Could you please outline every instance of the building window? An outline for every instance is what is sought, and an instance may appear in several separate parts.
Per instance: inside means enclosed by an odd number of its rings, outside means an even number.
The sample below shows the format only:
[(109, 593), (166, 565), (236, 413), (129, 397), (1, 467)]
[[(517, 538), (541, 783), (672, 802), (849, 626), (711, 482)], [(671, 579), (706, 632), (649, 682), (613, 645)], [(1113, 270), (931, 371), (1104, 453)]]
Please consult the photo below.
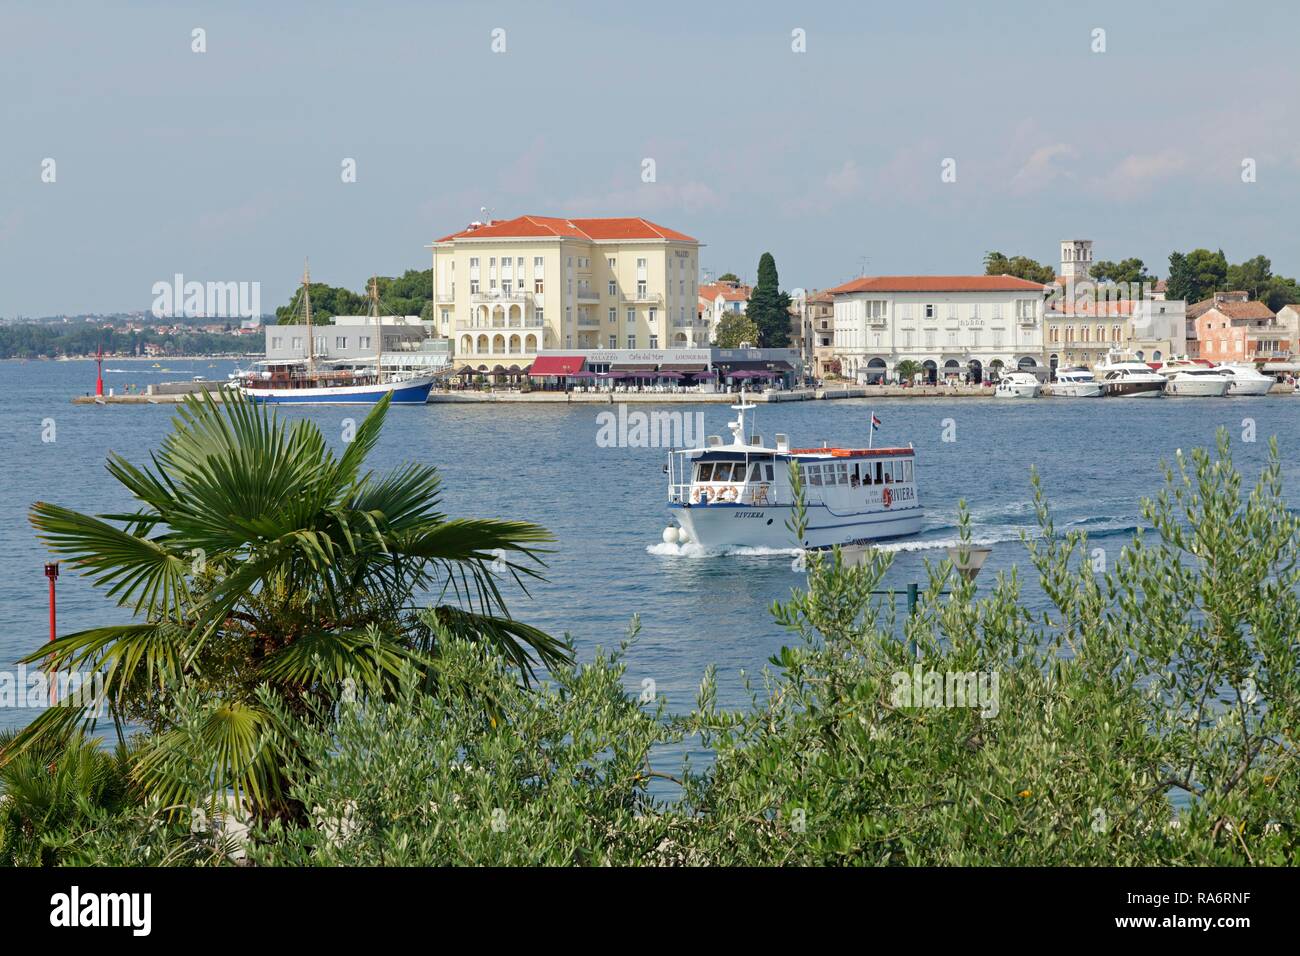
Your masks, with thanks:
[(992, 318), (999, 321), (1002, 317), (1002, 307), (1001, 303), (993, 303), (991, 307), (992, 309)]
[(502, 279), (502, 290), (505, 295), (510, 295), (512, 287), (512, 280), (506, 279)]
[(616, 295), (617, 289), (615, 280), (611, 279), (608, 282), (608, 294), (612, 296)]
[(658, 336), (653, 334), (649, 336), (649, 349), (654, 350), (658, 348)]
[(636, 318), (636, 313), (634, 308), (630, 308), (626, 310), (626, 315), (628, 324), (635, 324)]
[(636, 349), (636, 335), (627, 335), (627, 349)]
[(648, 322), (652, 325), (656, 323), (657, 319), (657, 310), (653, 308), (648, 310)]
[(534, 279), (534, 292), (537, 294), (543, 294), (544, 290), (544, 281), (541, 277)]
[(617, 337), (614, 333), (608, 336), (608, 347), (612, 350), (617, 349)]
[(336, 348), (341, 349), (347, 349), (347, 338), (343, 336), (336, 336)]
[(369, 349), (371, 346), (371, 341), (369, 336), (359, 336), (358, 345), (360, 349)]
[(295, 351), (301, 349), (303, 345), (303, 341), (301, 337), (292, 337), (292, 347)]
[(536, 325), (540, 325), (544, 324), (544, 309), (537, 308), (534, 313)]
[(479, 269), (480, 261), (478, 257), (471, 257), (469, 260), (469, 264), (471, 269)]
[(608, 267), (611, 272), (616, 270), (616, 258), (608, 258), (607, 261)]
[(282, 348), (282, 337), (273, 337), (271, 341), (272, 341), (272, 346), (271, 346), (273, 350), (278, 350)]
[(638, 298), (644, 298), (647, 294), (647, 282), (643, 280), (639, 280), (637, 283), (637, 294)]
[(480, 290), (480, 284), (478, 278), (472, 278), (470, 281), (470, 289), (472, 294), (478, 294)]
[(928, 304), (924, 306), (924, 317), (927, 319), (931, 319), (935, 318), (936, 312), (936, 306), (932, 304)]

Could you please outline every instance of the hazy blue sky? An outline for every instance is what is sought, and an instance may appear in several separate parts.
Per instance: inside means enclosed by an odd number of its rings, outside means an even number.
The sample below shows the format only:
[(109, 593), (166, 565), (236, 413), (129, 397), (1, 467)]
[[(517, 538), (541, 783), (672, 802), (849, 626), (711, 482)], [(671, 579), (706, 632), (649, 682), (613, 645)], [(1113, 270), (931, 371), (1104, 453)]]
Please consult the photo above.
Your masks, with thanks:
[[(753, 276), (760, 253), (774, 252), (784, 286), (821, 286), (868, 274), (978, 272), (989, 248), (1055, 262), (1059, 238), (1093, 238), (1097, 258), (1141, 257), (1163, 276), (1171, 248), (1222, 247), (1233, 261), (1263, 252), (1283, 274), (1300, 274), (1300, 14), (1292, 3), (718, 3), (330, 3), (16, 3), (0, 0), (0, 316), (149, 308), (153, 283), (181, 271), (187, 279), (260, 281), (265, 311), (284, 301), (309, 255), (315, 279), (360, 288), (369, 274), (428, 267), (427, 243), (480, 215), (643, 215), (701, 239), (705, 268)], [(358, 182), (340, 182), (344, 157), (358, 161)], [(194, 27), (207, 30), (207, 53), (190, 52)], [(1240, 181), (1244, 157), (1257, 160), (1258, 182)], [(940, 182), (940, 163), (957, 160), (957, 183)], [(490, 51), (492, 29), (505, 29), (507, 53)], [(57, 161), (57, 182), (40, 182), (45, 157)], [(791, 52), (793, 29), (806, 30), (807, 53)], [(645, 157), (656, 160), (657, 182), (640, 181)], [(1106, 53), (1090, 51), (1096, 27), (1106, 29)]]

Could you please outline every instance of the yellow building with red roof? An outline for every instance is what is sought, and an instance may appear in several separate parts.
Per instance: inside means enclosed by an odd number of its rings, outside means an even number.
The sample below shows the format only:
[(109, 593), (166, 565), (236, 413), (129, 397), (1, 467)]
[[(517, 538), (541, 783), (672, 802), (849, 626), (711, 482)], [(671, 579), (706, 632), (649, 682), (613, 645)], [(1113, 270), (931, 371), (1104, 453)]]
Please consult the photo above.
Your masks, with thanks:
[(476, 222), (431, 243), (435, 318), (439, 332), (451, 340), (456, 362), (489, 369), (526, 366), (544, 349), (659, 349), (695, 347), (700, 326), (697, 310), (699, 243), (695, 238), (640, 217), (598, 218), (566, 218), (526, 215), (511, 219)]

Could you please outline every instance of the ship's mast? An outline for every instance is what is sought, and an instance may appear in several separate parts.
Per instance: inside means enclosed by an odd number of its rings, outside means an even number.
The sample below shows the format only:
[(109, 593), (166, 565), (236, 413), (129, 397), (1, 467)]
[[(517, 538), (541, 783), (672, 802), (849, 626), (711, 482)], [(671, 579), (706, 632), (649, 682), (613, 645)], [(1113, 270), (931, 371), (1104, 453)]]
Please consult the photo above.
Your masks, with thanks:
[(305, 318), (307, 335), (306, 340), (308, 373), (309, 377), (314, 376), (314, 348), (312, 327), (309, 282), (309, 264), (305, 259), (304, 268), (303, 283)]
[(382, 382), (382, 323), (379, 312), (379, 304), (377, 288), (377, 277), (372, 277), (371, 287), (372, 315), (375, 321), (376, 333), (376, 384)]

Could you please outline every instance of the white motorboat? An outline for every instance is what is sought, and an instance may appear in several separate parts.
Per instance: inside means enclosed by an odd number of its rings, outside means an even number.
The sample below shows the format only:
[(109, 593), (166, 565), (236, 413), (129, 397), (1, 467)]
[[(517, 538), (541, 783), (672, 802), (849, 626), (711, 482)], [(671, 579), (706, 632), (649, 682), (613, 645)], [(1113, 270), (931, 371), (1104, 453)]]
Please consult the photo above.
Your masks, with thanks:
[(994, 390), (995, 397), (1004, 398), (1036, 398), (1041, 394), (1042, 386), (1037, 377), (1029, 373), (1016, 371), (1004, 374), (997, 383)]
[(1184, 364), (1164, 365), (1157, 371), (1168, 379), (1166, 394), (1178, 397), (1224, 397), (1227, 393), (1232, 381), (1230, 377), (1213, 368), (1192, 363)]
[(1274, 377), (1260, 372), (1252, 365), (1224, 364), (1215, 367), (1215, 371), (1225, 374), (1231, 379), (1227, 394), (1231, 396), (1261, 396), (1268, 395), (1276, 381)]
[[(668, 502), (673, 522), (663, 533), (667, 543), (697, 543), (708, 548), (731, 547), (826, 549), (836, 545), (864, 544), (918, 533), (923, 525), (923, 512), (917, 493), (913, 447), (861, 448), (792, 448), (786, 435), (776, 434), (774, 446), (765, 446), (760, 435), (746, 435), (746, 413), (753, 409), (742, 392), (736, 420), (729, 423), (733, 441), (724, 445), (720, 436), (709, 436), (704, 447), (670, 452), (668, 467)], [(802, 541), (787, 527), (794, 498), (788, 469), (797, 462), (808, 518)]]
[(1050, 386), (1051, 396), (1073, 398), (1082, 398), (1103, 397), (1106, 391), (1102, 383), (1097, 381), (1092, 372), (1086, 368), (1075, 368), (1057, 369), (1055, 382)]

